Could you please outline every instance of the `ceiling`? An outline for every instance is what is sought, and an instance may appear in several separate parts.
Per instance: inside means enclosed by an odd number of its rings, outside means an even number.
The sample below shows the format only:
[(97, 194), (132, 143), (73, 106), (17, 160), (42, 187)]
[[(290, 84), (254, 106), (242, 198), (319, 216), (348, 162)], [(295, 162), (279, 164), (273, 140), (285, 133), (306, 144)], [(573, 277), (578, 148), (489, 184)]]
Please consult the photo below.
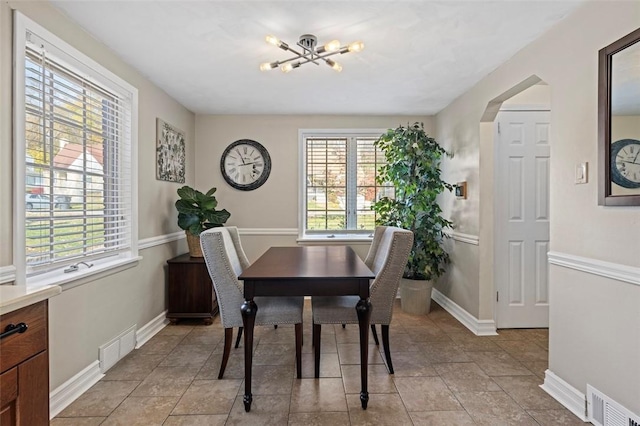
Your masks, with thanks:
[[(581, 1), (482, 1), (478, 0), (410, 1), (261, 1), (79, 1), (52, 0), (53, 5), (114, 51), (125, 61), (191, 111), (202, 114), (347, 114), (370, 115), (431, 115), (437, 113), (493, 70), (574, 10)], [(325, 65), (306, 64), (285, 75), (278, 68), (264, 73), (259, 70), (259, 63), (285, 59), (291, 55), (265, 42), (265, 35), (272, 34), (293, 46), (304, 33), (316, 34), (320, 45), (337, 38), (344, 44), (359, 40), (365, 43), (365, 51), (336, 56), (344, 69), (340, 74)]]

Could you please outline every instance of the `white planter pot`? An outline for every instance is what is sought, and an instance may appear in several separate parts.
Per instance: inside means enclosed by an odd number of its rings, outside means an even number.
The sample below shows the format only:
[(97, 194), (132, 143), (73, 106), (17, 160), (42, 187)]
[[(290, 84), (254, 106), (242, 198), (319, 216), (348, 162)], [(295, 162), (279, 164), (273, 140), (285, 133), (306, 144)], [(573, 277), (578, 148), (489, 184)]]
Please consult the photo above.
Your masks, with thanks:
[(430, 312), (430, 304), (433, 285), (432, 281), (422, 280), (415, 280), (402, 278), (400, 284), (401, 309), (405, 312), (414, 315), (424, 315)]

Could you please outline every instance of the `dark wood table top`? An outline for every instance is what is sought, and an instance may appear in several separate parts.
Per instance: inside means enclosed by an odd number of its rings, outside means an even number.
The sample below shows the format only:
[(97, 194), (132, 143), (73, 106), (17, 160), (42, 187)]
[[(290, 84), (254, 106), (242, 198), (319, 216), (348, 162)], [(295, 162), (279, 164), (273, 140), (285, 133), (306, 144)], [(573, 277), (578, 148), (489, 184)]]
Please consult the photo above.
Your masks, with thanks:
[(256, 280), (265, 281), (274, 280), (301, 279), (326, 280), (350, 278), (373, 279), (375, 276), (350, 246), (302, 246), (300, 247), (271, 247), (255, 262), (238, 277), (241, 280)]

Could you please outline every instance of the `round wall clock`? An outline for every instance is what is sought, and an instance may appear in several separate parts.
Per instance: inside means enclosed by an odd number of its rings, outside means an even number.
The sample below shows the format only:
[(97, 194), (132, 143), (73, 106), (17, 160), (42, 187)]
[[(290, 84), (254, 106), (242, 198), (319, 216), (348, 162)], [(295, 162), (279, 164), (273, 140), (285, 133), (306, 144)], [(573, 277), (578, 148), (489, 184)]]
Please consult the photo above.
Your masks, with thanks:
[(621, 139), (611, 144), (610, 168), (611, 166), (611, 178), (614, 183), (625, 188), (640, 188), (640, 141), (633, 139)]
[(271, 160), (268, 151), (259, 143), (253, 140), (245, 139), (241, 139), (230, 144), (225, 150), (222, 155), (220, 165), (222, 174), (226, 182), (233, 187), (237, 189), (247, 191), (256, 189), (264, 184), (269, 177), (271, 166)]

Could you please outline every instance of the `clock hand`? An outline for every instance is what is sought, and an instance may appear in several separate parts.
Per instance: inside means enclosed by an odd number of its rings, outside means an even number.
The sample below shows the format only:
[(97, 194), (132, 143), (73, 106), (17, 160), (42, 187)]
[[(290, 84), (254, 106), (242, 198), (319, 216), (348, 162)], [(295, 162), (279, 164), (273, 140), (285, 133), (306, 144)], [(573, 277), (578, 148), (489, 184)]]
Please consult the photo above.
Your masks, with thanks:
[(245, 163), (246, 164), (242, 155), (238, 149), (236, 149), (236, 151), (239, 155), (244, 166)]

